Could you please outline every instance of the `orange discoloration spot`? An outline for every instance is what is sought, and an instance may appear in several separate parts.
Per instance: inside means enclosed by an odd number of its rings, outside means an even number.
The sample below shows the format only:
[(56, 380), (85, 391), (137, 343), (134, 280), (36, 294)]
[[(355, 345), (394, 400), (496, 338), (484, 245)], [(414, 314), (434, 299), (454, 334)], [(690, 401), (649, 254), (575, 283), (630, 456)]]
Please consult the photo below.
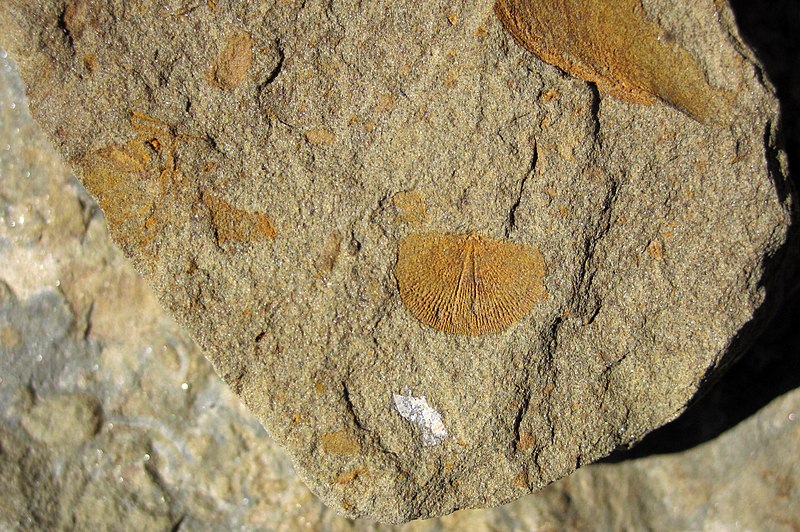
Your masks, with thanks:
[(151, 257), (158, 254), (158, 234), (173, 221), (175, 213), (166, 207), (163, 198), (174, 191), (191, 193), (178, 165), (177, 150), (180, 142), (199, 140), (194, 137), (174, 134), (172, 127), (158, 119), (136, 110), (130, 110), (129, 117), (131, 126), (137, 134), (137, 138), (122, 145), (116, 144), (108, 146), (88, 155), (82, 162), (84, 183), (89, 191), (96, 197), (109, 221), (109, 226), (116, 241), (129, 252), (142, 252)]
[(165, 134), (170, 134), (170, 129), (164, 121), (136, 110), (131, 110), (129, 114), (131, 125), (136, 131), (159, 131)]
[(454, 88), (458, 82), (459, 76), (458, 70), (454, 68), (450, 68), (445, 78), (444, 83), (446, 87), (450, 88)]
[(86, 54), (83, 58), (83, 64), (87, 71), (91, 73), (95, 71), (97, 67), (97, 57), (92, 54)]
[(659, 239), (654, 239), (647, 245), (647, 250), (650, 256), (655, 260), (662, 260), (664, 252), (663, 251), (663, 247)]
[(150, 155), (141, 142), (135, 141), (131, 141), (123, 146), (113, 145), (98, 151), (97, 154), (108, 161), (117, 170), (121, 172), (137, 172), (145, 169), (150, 161)]
[(488, 34), (487, 30), (483, 25), (476, 27), (475, 31), (474, 31), (473, 35), (478, 38), (481, 39), (485, 38)]
[(541, 94), (539, 98), (540, 102), (545, 103), (555, 100), (559, 98), (559, 93), (554, 90), (550, 89), (545, 91)]
[(389, 112), (395, 108), (396, 102), (396, 96), (390, 92), (379, 97), (377, 105), (375, 111), (379, 113), (384, 113)]
[(112, 229), (112, 235), (122, 247), (129, 250), (143, 248), (154, 236), (154, 220), (153, 211), (159, 196), (158, 177), (160, 173), (158, 165), (153, 163), (151, 157), (152, 153), (142, 141), (131, 141), (124, 145), (111, 145), (88, 156), (84, 162), (84, 184), (91, 194), (96, 197)]
[(516, 442), (516, 450), (519, 452), (523, 452), (531, 449), (534, 445), (536, 441), (535, 437), (531, 433), (527, 432), (520, 432), (518, 438)]
[(354, 503), (347, 499), (342, 499), (342, 507), (346, 510), (350, 511), (352, 510), (356, 507)]
[(146, 144), (149, 146), (158, 154), (160, 155), (161, 153), (162, 146), (160, 140), (157, 138), (152, 138), (148, 140), (147, 139)]

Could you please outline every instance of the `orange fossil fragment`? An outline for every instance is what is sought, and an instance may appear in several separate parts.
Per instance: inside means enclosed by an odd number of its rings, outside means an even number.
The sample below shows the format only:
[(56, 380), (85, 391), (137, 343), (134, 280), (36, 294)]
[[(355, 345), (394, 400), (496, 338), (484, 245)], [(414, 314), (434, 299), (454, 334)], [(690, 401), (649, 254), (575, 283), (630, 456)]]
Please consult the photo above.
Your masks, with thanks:
[(356, 469), (352, 469), (337, 475), (336, 480), (337, 484), (347, 484), (368, 473), (367, 469), (360, 468)]
[(234, 207), (221, 198), (206, 192), (202, 196), (203, 203), (211, 210), (212, 221), (216, 234), (217, 243), (222, 244), (228, 241), (243, 242), (249, 242), (276, 237), (276, 231), (268, 216), (256, 211), (248, 211)]
[(305, 133), (305, 137), (311, 144), (319, 146), (329, 146), (335, 143), (337, 139), (336, 133), (329, 129), (323, 128), (314, 128), (309, 130)]
[(425, 203), (425, 196), (417, 190), (410, 190), (396, 193), (392, 198), (392, 202), (398, 212), (398, 219), (417, 229), (428, 222), (429, 218)]
[(208, 75), (210, 81), (219, 88), (227, 90), (234, 88), (244, 81), (253, 62), (252, 48), (254, 41), (248, 33), (239, 33), (230, 36), (227, 40), (225, 47), (220, 54)]
[(321, 436), (321, 446), (323, 451), (327, 453), (338, 454), (348, 454), (352, 455), (359, 454), (361, 450), (360, 444), (356, 436), (346, 430), (335, 431), (337, 432), (326, 433)]
[(519, 44), (545, 61), (577, 77), (596, 83), (599, 91), (632, 103), (651, 104), (658, 98), (699, 121), (721, 120), (720, 114), (727, 104), (724, 92), (709, 85), (702, 70), (690, 53), (666, 35), (656, 23), (646, 18), (640, 0), (496, 0), (494, 7), (498, 19)]
[(122, 145), (113, 144), (91, 153), (82, 161), (83, 171), (83, 182), (88, 191), (96, 198), (102, 209), (111, 229), (112, 234), (120, 246), (129, 251), (144, 249), (155, 236), (157, 231), (153, 224), (158, 207), (157, 201), (158, 195), (157, 177), (160, 172), (158, 164), (154, 159), (152, 150), (143, 142), (134, 140)]
[(413, 233), (400, 240), (395, 273), (402, 301), (411, 314), (428, 326), (445, 332), (469, 335), (478, 335), (500, 332), (527, 314), (538, 300), (544, 297), (544, 263), (540, 252), (531, 246), (469, 234)]

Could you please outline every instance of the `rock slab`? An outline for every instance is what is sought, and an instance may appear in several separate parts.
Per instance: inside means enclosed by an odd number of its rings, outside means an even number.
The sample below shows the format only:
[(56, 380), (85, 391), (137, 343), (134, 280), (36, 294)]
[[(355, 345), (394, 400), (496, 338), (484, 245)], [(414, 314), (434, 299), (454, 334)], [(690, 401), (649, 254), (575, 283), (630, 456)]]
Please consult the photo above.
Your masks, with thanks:
[[(290, 530), (306, 527), (336, 530), (388, 530), (380, 524), (346, 519), (325, 508), (298, 480), (286, 456), (212, 371), (186, 333), (167, 316), (116, 247), (111, 245), (100, 212), (32, 123), (12, 64), (0, 49), (0, 138), (5, 139), (0, 166), (0, 279), (0, 444), (0, 476), (5, 482), (0, 507), (0, 529), (115, 527), (123, 515), (132, 528)], [(633, 452), (648, 454), (655, 448), (660, 455), (591, 466), (500, 509), (463, 510), (441, 518), (411, 523), (395, 529), (415, 531), (578, 528), (729, 529), (743, 526), (800, 527), (796, 501), (800, 482), (797, 455), (785, 451), (800, 446), (800, 395), (796, 352), (800, 349), (800, 313), (790, 311), (800, 303), (796, 297), (749, 353), (700, 401), (676, 423), (650, 434)], [(91, 405), (102, 421), (97, 427), (90, 416), (68, 416), (52, 430), (52, 443), (43, 445), (26, 430), (22, 420), (59, 406), (60, 399)], [(394, 398), (410, 416), (426, 410), (423, 403), (401, 394)], [(696, 447), (680, 452), (675, 442), (688, 436)], [(743, 415), (750, 418), (702, 445), (697, 445), (736, 423)], [(66, 432), (84, 434), (85, 441), (76, 441)]]
[[(300, 474), (325, 502), (345, 514), (395, 522), (508, 502), (638, 439), (679, 414), (703, 384), (738, 355), (768, 290), (776, 290), (790, 215), (784, 156), (776, 146), (777, 102), (721, 2), (643, 2), (643, 10), (698, 61), (712, 86), (730, 92), (730, 121), (725, 127), (706, 125), (666, 105), (641, 106), (600, 95), (592, 85), (567, 76), (520, 48), (494, 18), (492, 2), (433, 3), (423, 12), (410, 3), (360, 9), (346, 2), (208, 4), (131, 3), (121, 6), (74, 2), (7, 2), (0, 7), (1, 41), (18, 58), (34, 115), (102, 207), (114, 238), (154, 287), (161, 301), (199, 341), (217, 371), (291, 455)], [(416, 234), (473, 234), (533, 247), (543, 256), (545, 293), (528, 314), (496, 334), (465, 336), (426, 327), (403, 306), (394, 274), (399, 242)], [(411, 397), (431, 410), (427, 423), (414, 423), (397, 408), (396, 396)]]

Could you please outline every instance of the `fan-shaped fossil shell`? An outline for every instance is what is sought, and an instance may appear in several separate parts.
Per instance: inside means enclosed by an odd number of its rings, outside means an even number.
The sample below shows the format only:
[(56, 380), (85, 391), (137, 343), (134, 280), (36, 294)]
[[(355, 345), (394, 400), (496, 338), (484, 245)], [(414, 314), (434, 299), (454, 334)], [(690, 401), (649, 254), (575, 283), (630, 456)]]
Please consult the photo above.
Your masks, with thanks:
[(723, 92), (710, 86), (697, 61), (654, 22), (647, 18), (639, 0), (496, 0), (494, 8), (500, 22), (521, 45), (541, 58), (575, 76), (597, 84), (600, 91), (629, 102), (651, 105), (657, 97), (701, 122), (713, 121), (725, 115), (726, 100)]
[(500, 332), (527, 314), (536, 302), (544, 296), (544, 267), (542, 255), (536, 248), (526, 245), (469, 234), (413, 233), (400, 240), (395, 273), (402, 301), (411, 314), (430, 327), (450, 333), (476, 335)]

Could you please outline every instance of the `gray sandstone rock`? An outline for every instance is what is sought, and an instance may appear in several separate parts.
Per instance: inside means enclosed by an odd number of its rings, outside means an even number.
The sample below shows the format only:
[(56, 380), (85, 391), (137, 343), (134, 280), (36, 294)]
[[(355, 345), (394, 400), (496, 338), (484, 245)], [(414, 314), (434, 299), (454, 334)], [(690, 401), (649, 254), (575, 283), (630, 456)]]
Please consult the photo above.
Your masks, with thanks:
[[(768, 288), (777, 288), (790, 206), (783, 155), (776, 146), (777, 102), (738, 35), (727, 7), (714, 2), (644, 2), (646, 10), (698, 59), (712, 84), (732, 93), (730, 126), (705, 126), (665, 105), (637, 106), (599, 95), (590, 85), (566, 76), (516, 46), (493, 18), (491, 2), (361, 7), (345, 3), (144, 4), (102, 5), (79, 1), (29, 4), (13, 1), (0, 6), (1, 42), (19, 61), (35, 117), (103, 208), (116, 241), (155, 288), (160, 300), (197, 339), (218, 372), (292, 457), (301, 476), (326, 503), (346, 514), (395, 522), (508, 502), (638, 439), (678, 415), (706, 381), (736, 357), (744, 341), (737, 337), (755, 316)], [(545, 260), (545, 298), (526, 317), (499, 334), (474, 337), (445, 334), (416, 322), (399, 299), (393, 272), (399, 239), (413, 232), (469, 233), (537, 246)], [(394, 395), (425, 396), (448, 436), (434, 445), (395, 408)], [(155, 508), (153, 524), (170, 522), (167, 508)], [(65, 293), (70, 306), (80, 305), (80, 293)], [(112, 516), (118, 505), (100, 504)]]

